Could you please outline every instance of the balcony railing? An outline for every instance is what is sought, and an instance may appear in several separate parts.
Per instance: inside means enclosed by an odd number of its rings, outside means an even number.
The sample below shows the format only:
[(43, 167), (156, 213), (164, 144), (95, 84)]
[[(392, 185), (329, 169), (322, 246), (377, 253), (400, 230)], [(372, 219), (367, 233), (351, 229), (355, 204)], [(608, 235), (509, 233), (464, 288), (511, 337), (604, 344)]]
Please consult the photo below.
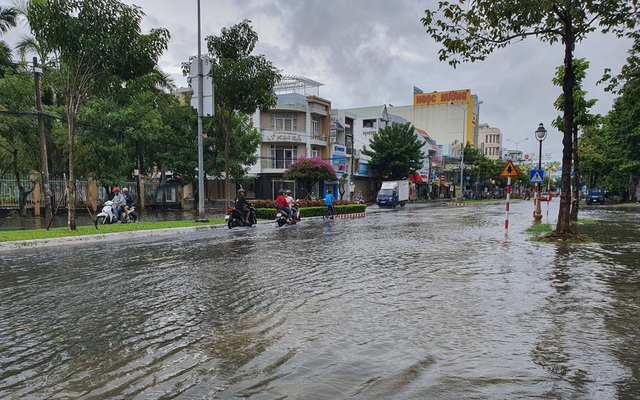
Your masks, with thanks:
[(311, 140), (318, 141), (325, 143), (326, 143), (326, 140), (327, 136), (322, 134), (318, 134), (316, 133), (311, 135)]
[(297, 157), (295, 158), (288, 158), (284, 159), (276, 158), (268, 158), (262, 159), (261, 164), (262, 169), (283, 170), (287, 169), (293, 162), (297, 161)]

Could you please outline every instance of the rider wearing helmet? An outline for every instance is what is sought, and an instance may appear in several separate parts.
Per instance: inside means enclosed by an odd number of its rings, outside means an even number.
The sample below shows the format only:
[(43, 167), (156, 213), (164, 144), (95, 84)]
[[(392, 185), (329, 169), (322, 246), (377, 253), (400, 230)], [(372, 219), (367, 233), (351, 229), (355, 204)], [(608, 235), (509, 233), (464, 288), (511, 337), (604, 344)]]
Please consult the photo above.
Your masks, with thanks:
[(122, 187), (122, 195), (124, 196), (125, 200), (125, 204), (123, 209), (125, 214), (125, 220), (130, 221), (129, 212), (130, 207), (132, 207), (134, 202), (133, 197), (129, 192), (128, 188), (124, 187), (123, 189)]
[(276, 198), (276, 202), (277, 210), (279, 210), (284, 213), (286, 213), (288, 222), (292, 221), (291, 209), (289, 208), (289, 204), (285, 195), (285, 191), (282, 189), (280, 189)]
[(245, 197), (246, 191), (241, 187), (237, 192), (238, 196), (236, 200), (235, 205), (236, 209), (240, 211), (244, 218), (246, 224), (249, 224), (249, 219), (250, 211), (249, 204)]
[(116, 214), (116, 218), (118, 222), (122, 222), (121, 215), (123, 213), (126, 203), (126, 199), (124, 195), (120, 193), (119, 187), (114, 187), (112, 191), (115, 194), (112, 200), (113, 204), (112, 208)]

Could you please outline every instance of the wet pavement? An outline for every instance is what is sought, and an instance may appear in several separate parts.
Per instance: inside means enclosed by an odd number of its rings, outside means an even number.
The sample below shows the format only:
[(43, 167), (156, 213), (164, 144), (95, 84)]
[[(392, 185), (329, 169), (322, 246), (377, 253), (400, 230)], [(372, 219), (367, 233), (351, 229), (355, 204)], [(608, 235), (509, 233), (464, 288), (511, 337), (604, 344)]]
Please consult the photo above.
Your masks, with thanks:
[[(396, 209), (369, 207), (366, 218), (302, 221), (299, 225), (276, 228), (275, 224), (261, 224), (255, 228), (221, 229), (175, 235), (5, 252), (0, 253), (0, 398), (167, 399), (219, 399), (240, 398), (271, 399), (407, 399), (494, 398), (604, 399), (640, 397), (640, 272), (640, 208), (619, 206), (583, 207), (579, 218), (596, 222), (580, 228), (595, 240), (587, 244), (548, 244), (531, 242), (523, 231), (531, 225), (532, 201), (512, 202), (508, 238), (504, 236), (505, 203), (492, 203), (453, 208), (442, 204), (418, 204)], [(557, 202), (550, 202), (549, 222), (557, 215)]]

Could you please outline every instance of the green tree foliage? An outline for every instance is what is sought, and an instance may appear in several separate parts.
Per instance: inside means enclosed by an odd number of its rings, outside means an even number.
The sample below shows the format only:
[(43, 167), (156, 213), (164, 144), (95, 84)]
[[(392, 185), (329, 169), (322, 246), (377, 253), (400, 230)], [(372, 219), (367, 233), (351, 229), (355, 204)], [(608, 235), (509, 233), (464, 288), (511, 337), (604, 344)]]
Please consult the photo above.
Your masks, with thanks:
[(605, 0), (596, 2), (572, 0), (485, 0), (475, 1), (461, 0), (456, 3), (440, 2), (437, 10), (426, 10), (422, 22), (433, 39), (443, 45), (438, 54), (441, 61), (447, 61), (454, 67), (462, 61), (482, 61), (496, 49), (502, 48), (531, 36), (551, 44), (560, 43), (564, 48), (563, 65), (565, 69), (562, 86), (564, 100), (563, 127), (562, 192), (555, 234), (562, 236), (575, 233), (570, 220), (571, 195), (570, 191), (573, 150), (573, 133), (575, 109), (574, 98), (574, 88), (576, 84), (573, 56), (576, 45), (590, 33), (598, 29), (605, 33), (612, 32), (618, 35), (633, 31), (637, 23), (638, 7), (636, 0)]
[(230, 150), (233, 127), (238, 113), (250, 115), (258, 109), (265, 111), (277, 104), (277, 98), (273, 90), (275, 84), (281, 80), (281, 75), (273, 65), (262, 55), (251, 55), (258, 40), (258, 35), (252, 28), (249, 20), (245, 20), (240, 23), (229, 28), (222, 29), (220, 36), (208, 36), (206, 40), (211, 64), (211, 76), (214, 82), (216, 109), (215, 117), (223, 135), (225, 146), (225, 182), (226, 204), (229, 204), (231, 168)]
[(0, 176), (4, 175), (5, 171), (10, 173), (16, 180), (19, 192), (19, 208), (21, 216), (26, 216), (26, 198), (33, 191), (34, 187), (26, 188), (22, 183), (22, 179), (27, 176), (30, 170), (38, 170), (38, 158), (39, 154), (37, 128), (35, 119), (30, 117), (35, 107), (35, 97), (33, 89), (33, 76), (28, 72), (16, 72), (8, 69), (4, 77), (0, 81), (0, 131)]
[[(465, 161), (465, 174), (470, 177), (470, 183), (472, 184), (479, 182), (485, 184), (485, 185), (492, 180), (500, 179), (499, 176), (506, 164), (500, 160), (494, 161), (489, 159), (478, 150), (471, 147), (471, 144), (467, 142), (465, 149), (464, 159)], [(528, 175), (526, 178), (520, 170), (520, 179), (528, 179)]]
[[(0, 35), (6, 33), (8, 30), (17, 25), (18, 11), (13, 7), (0, 6)], [(6, 42), (0, 40), (0, 77), (4, 75), (6, 69), (10, 67), (11, 63), (12, 52), (11, 49)]]
[(640, 202), (640, 178), (638, 171), (639, 156), (637, 119), (640, 114), (637, 104), (640, 100), (640, 32), (636, 31), (629, 35), (633, 40), (633, 44), (626, 62), (618, 76), (607, 75), (602, 79), (609, 82), (608, 89), (622, 96), (616, 100), (613, 108), (606, 117), (602, 131), (588, 136), (590, 147), (583, 150), (582, 155), (588, 150), (596, 149), (607, 155), (600, 159), (594, 154), (591, 172), (597, 171), (603, 186), (607, 189), (618, 193), (623, 198), (634, 198)]
[(117, 0), (31, 0), (28, 6), (27, 15), (32, 32), (42, 48), (43, 53), (56, 55), (61, 86), (61, 92), (65, 100), (68, 136), (67, 142), (68, 170), (68, 228), (75, 231), (75, 188), (74, 153), (76, 125), (81, 108), (92, 93), (104, 91), (113, 86), (146, 74), (153, 70), (159, 57), (166, 48), (169, 37), (168, 31), (161, 29), (151, 30), (149, 34), (142, 34), (140, 28), (143, 12), (139, 7), (126, 5)]
[[(229, 143), (229, 163), (230, 175), (236, 180), (240, 180), (244, 178), (248, 171), (247, 165), (254, 165), (257, 161), (256, 150), (260, 145), (262, 141), (262, 135), (254, 126), (249, 116), (245, 114), (235, 113)], [(213, 119), (209, 119), (205, 125), (207, 134), (205, 141), (205, 148), (209, 151), (205, 158), (205, 168), (208, 174), (217, 177), (222, 177), (225, 170), (225, 135), (221, 133), (223, 129), (219, 124), (221, 120)]]
[[(574, 59), (573, 62), (576, 81), (574, 89), (574, 107), (575, 113), (572, 133), (574, 146), (573, 149), (573, 177), (570, 219), (573, 223), (577, 222), (580, 196), (580, 181), (581, 175), (579, 153), (578, 132), (586, 127), (593, 126), (597, 124), (601, 116), (589, 114), (589, 109), (593, 107), (597, 101), (596, 99), (586, 100), (587, 92), (582, 89), (582, 81), (586, 78), (589, 62), (585, 59)], [(561, 86), (564, 78), (564, 67), (561, 66), (557, 68), (553, 83), (558, 86)], [(552, 125), (562, 131), (564, 125), (563, 116), (558, 116), (552, 123)], [(560, 111), (564, 111), (564, 96), (561, 95), (554, 104), (555, 108)]]
[(374, 135), (370, 143), (370, 149), (364, 146), (361, 153), (370, 157), (369, 166), (378, 174), (386, 179), (395, 180), (407, 179), (409, 175), (422, 168), (425, 156), (421, 149), (424, 143), (415, 133), (415, 128), (410, 123), (400, 124), (393, 124), (379, 129)]
[(627, 81), (622, 91), (622, 96), (615, 100), (613, 108), (605, 118), (602, 128), (586, 131), (582, 138), (581, 149), (581, 158), (587, 171), (587, 178), (590, 186), (602, 186), (609, 191), (617, 193), (624, 200), (637, 196), (637, 188), (640, 183), (640, 124), (640, 79), (635, 78)]
[(311, 193), (314, 184), (320, 182), (328, 181), (335, 182), (337, 179), (336, 173), (332, 166), (327, 162), (319, 158), (310, 158), (300, 157), (296, 162), (292, 163), (284, 173), (282, 178), (289, 180), (294, 180), (300, 183), (303, 187), (307, 194)]

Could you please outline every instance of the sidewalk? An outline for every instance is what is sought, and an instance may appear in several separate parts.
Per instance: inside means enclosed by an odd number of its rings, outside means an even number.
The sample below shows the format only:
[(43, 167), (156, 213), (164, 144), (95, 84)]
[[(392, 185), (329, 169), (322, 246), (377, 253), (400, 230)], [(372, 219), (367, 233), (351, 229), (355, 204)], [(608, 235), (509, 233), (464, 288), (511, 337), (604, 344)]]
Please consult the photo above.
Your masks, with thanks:
[(206, 225), (190, 227), (171, 228), (133, 231), (78, 236), (74, 236), (46, 239), (38, 239), (7, 242), (0, 242), (0, 252), (25, 249), (51, 247), (63, 245), (72, 245), (119, 240), (156, 237), (197, 232), (223, 228), (228, 229), (226, 224), (218, 224), (214, 225)]

